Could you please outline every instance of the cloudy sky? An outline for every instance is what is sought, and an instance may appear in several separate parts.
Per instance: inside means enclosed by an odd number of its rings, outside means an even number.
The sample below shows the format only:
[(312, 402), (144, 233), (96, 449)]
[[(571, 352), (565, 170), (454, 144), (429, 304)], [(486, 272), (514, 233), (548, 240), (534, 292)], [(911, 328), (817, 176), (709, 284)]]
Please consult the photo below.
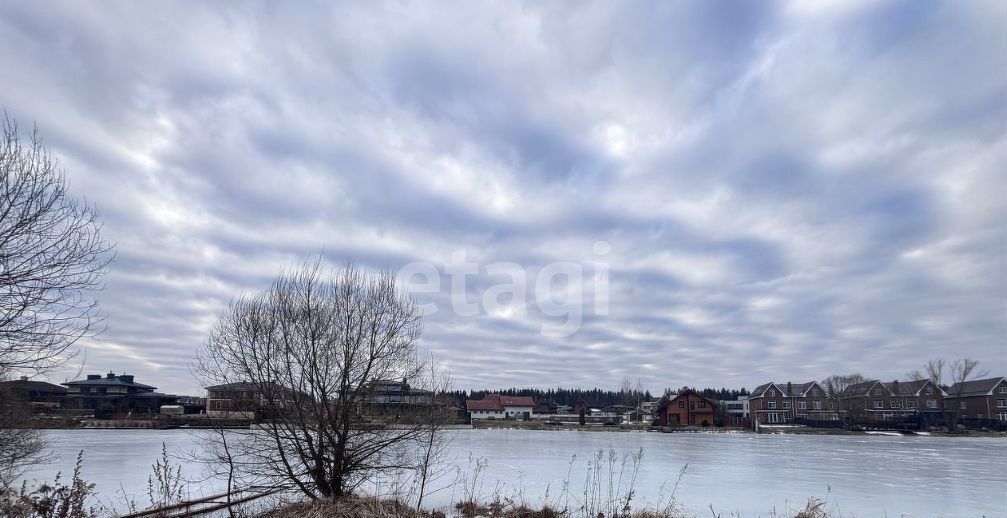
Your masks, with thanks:
[[(82, 344), (87, 372), (127, 371), (167, 392), (196, 392), (189, 366), (207, 330), (233, 297), (263, 288), (280, 269), (312, 254), (395, 271), (417, 261), (441, 270), (461, 252), (480, 269), (466, 284), (472, 302), (498, 281), (487, 265), (508, 261), (526, 270), (530, 286), (545, 267), (560, 261), (584, 265), (585, 287), (552, 295), (585, 296), (582, 325), (566, 337), (543, 331), (551, 320), (532, 299), (463, 316), (443, 305), (451, 284), (445, 276), (441, 294), (420, 294), (442, 306), (426, 319), (423, 343), (453, 371), (459, 388), (521, 385), (618, 387), (626, 375), (652, 389), (688, 385), (749, 386), (771, 379), (802, 381), (848, 371), (896, 379), (931, 357), (975, 356), (992, 374), (1007, 374), (1007, 190), (1005, 9), (992, 2), (810, 2), (661, 3), (367, 2), (343, 5), (66, 3), (3, 2), (0, 8), (0, 105), (24, 125), (35, 122), (67, 172), (73, 191), (98, 206), (117, 253), (101, 297), (108, 331)], [(608, 265), (608, 315), (596, 308), (598, 264)]]

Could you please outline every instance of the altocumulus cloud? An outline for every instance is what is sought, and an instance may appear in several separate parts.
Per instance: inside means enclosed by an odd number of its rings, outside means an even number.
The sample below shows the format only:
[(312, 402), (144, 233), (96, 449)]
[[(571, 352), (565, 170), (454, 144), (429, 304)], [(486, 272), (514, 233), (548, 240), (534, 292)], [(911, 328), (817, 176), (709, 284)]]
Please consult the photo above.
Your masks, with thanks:
[[(540, 313), (497, 311), (462, 318), (444, 309), (428, 317), (423, 344), (453, 370), (460, 388), (516, 385), (617, 386), (626, 375), (654, 389), (683, 385), (750, 386), (768, 379), (816, 379), (844, 370), (897, 379), (929, 357), (973, 356), (997, 374), (1007, 373), (1005, 345), (1005, 96), (1004, 10), (991, 2), (808, 2), (719, 5), (703, 2), (451, 3), (391, 2), (336, 5), (67, 3), (6, 2), (0, 9), (0, 104), (23, 123), (36, 123), (68, 172), (73, 190), (99, 206), (118, 251), (102, 300), (109, 330), (84, 345), (88, 370), (127, 370), (168, 392), (196, 392), (188, 367), (209, 326), (232, 297), (263, 288), (279, 269), (313, 253), (392, 271), (417, 260), (442, 265), (459, 249), (479, 263), (514, 262), (533, 272), (555, 261), (590, 263), (598, 240), (611, 244), (609, 316), (586, 314), (581, 329), (566, 338), (540, 334)], [(469, 285), (473, 299), (493, 280), (484, 272)]]

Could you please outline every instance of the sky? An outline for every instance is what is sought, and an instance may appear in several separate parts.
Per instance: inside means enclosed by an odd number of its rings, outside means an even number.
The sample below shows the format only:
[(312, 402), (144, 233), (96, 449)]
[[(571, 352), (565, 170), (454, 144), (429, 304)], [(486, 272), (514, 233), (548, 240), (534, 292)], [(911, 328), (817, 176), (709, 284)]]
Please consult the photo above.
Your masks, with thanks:
[[(429, 308), (420, 345), (451, 371), (460, 389), (520, 386), (618, 388), (626, 377), (652, 390), (681, 386), (752, 387), (766, 381), (807, 381), (847, 372), (898, 380), (930, 358), (976, 357), (990, 374), (1007, 375), (1007, 145), (1007, 53), (1003, 44), (1007, 10), (993, 2), (607, 2), (105, 3), (0, 1), (0, 106), (23, 126), (35, 124), (67, 173), (72, 193), (97, 206), (116, 254), (100, 296), (106, 332), (78, 343), (81, 355), (49, 378), (57, 382), (85, 371), (127, 373), (168, 393), (199, 394), (191, 368), (197, 348), (231, 299), (264, 289), (280, 270), (318, 254), (327, 262), (397, 272), (410, 263), (426, 265), (443, 276), (413, 294)], [(524, 273), (529, 295), (487, 299), (513, 269)], [(452, 272), (475, 268), (459, 291), (468, 308), (451, 307)]]

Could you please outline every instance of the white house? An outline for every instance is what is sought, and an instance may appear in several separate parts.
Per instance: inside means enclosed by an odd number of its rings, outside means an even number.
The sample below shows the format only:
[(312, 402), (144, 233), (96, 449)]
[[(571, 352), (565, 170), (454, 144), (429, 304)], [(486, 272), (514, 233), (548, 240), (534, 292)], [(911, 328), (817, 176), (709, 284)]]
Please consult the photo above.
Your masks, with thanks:
[(471, 419), (486, 419), (523, 420), (531, 419), (534, 414), (535, 401), (532, 397), (510, 396), (495, 394), (490, 394), (481, 400), (466, 400), (466, 409), (469, 413)]

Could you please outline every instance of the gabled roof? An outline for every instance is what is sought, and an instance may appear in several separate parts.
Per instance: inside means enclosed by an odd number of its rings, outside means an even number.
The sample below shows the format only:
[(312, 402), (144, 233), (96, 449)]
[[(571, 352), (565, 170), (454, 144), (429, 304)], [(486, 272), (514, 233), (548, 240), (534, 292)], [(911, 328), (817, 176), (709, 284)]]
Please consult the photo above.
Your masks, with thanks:
[(700, 393), (691, 389), (687, 389), (673, 395), (667, 395), (658, 400), (654, 407), (657, 412), (659, 412), (664, 408), (681, 397), (690, 395), (694, 395), (708, 402), (715, 407), (719, 404), (714, 400), (701, 395)]
[(845, 398), (867, 396), (874, 389), (875, 385), (879, 385), (887, 390), (889, 389), (878, 380), (869, 380), (863, 382), (850, 385), (845, 388), (840, 394), (840, 396)]
[(954, 383), (947, 392), (950, 397), (967, 396), (974, 396), (991, 395), (995, 387), (1002, 382), (1007, 382), (1004, 377), (997, 377), (984, 379), (967, 381), (964, 383)]
[(781, 395), (786, 395), (786, 391), (784, 390), (785, 384), (781, 386), (781, 385), (775, 382), (770, 382), (761, 385), (757, 387), (751, 392), (750, 396), (751, 398), (764, 397), (767, 390), (771, 388), (775, 388)]
[(773, 383), (776, 387), (780, 388), (782, 393), (787, 396), (794, 397), (804, 397), (812, 387), (818, 385), (821, 390), (821, 388), (816, 381), (812, 381), (800, 383), (796, 383), (787, 381), (789, 382), (785, 382)]
[[(930, 379), (920, 379), (922, 380), (904, 381), (896, 381), (882, 383), (885, 387), (892, 395), (905, 396), (919, 396), (924, 388), (929, 385), (931, 386), (935, 386)], [(941, 392), (943, 395), (943, 390)]]

